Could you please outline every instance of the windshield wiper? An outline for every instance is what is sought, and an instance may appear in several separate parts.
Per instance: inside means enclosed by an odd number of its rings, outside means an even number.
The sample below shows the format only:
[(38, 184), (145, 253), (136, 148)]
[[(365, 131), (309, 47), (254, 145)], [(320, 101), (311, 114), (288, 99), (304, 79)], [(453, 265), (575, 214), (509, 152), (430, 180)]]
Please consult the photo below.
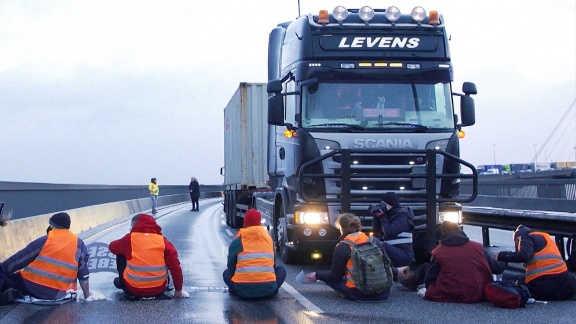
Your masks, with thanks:
[(326, 123), (322, 124), (310, 125), (306, 127), (313, 128), (317, 128), (315, 127), (322, 128), (345, 128), (357, 130), (365, 130), (365, 128), (359, 125), (352, 125), (344, 123)]
[(406, 128), (415, 128), (419, 130), (428, 130), (429, 128), (429, 127), (424, 125), (418, 124), (409, 123), (403, 122), (387, 122), (385, 123), (380, 123), (376, 125), (380, 126), (393, 125), (402, 126), (406, 126)]

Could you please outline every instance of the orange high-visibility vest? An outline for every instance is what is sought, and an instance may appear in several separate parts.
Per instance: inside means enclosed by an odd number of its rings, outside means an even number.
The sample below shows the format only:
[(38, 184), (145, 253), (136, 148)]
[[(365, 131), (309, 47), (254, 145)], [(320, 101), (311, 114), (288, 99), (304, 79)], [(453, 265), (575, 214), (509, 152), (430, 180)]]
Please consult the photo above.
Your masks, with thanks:
[(257, 283), (272, 282), (276, 281), (274, 269), (274, 253), (272, 240), (266, 229), (261, 226), (251, 226), (246, 228), (241, 228), (238, 235), (242, 242), (243, 251), (238, 254), (235, 272), (232, 278), (233, 283)]
[(77, 284), (78, 262), (77, 257), (78, 239), (76, 235), (67, 229), (53, 229), (48, 233), (48, 237), (38, 256), (27, 266), (20, 271), (21, 276), (25, 279), (31, 282), (64, 292), (70, 289), (77, 290)]
[(539, 235), (545, 238), (546, 242), (545, 248), (534, 254), (532, 261), (525, 265), (526, 271), (526, 283), (527, 283), (543, 275), (558, 274), (567, 271), (567, 267), (555, 243), (552, 239), (549, 234), (542, 232), (532, 232), (528, 235)]
[(131, 238), (131, 252), (132, 258), (127, 260), (127, 264), (123, 274), (123, 278), (128, 285), (135, 288), (150, 288), (162, 286), (166, 283), (168, 273), (164, 258), (164, 252), (165, 248), (164, 237), (159, 234), (134, 232), (130, 234)]
[[(366, 234), (361, 232), (360, 232), (349, 234), (343, 239), (352, 242), (358, 245), (367, 242), (369, 238)], [(346, 273), (346, 286), (349, 288), (355, 288), (355, 285), (352, 277), (353, 263), (352, 258), (350, 258), (347, 263), (346, 268), (347, 268)], [(349, 246), (350, 250), (352, 250), (352, 246)]]

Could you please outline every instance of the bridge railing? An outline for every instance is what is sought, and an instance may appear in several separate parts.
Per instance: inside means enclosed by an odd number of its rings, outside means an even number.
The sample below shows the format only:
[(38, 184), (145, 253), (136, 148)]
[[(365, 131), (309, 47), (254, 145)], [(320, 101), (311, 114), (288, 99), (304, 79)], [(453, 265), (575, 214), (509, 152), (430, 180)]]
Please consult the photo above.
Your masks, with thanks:
[(565, 238), (576, 236), (576, 214), (572, 213), (543, 211), (508, 209), (465, 206), (463, 209), (463, 224), (482, 228), (483, 244), (486, 248), (490, 246), (490, 229), (497, 229), (513, 231), (521, 224), (535, 230), (546, 232), (554, 236), (557, 245), (562, 255), (566, 258), (567, 256), (566, 242)]

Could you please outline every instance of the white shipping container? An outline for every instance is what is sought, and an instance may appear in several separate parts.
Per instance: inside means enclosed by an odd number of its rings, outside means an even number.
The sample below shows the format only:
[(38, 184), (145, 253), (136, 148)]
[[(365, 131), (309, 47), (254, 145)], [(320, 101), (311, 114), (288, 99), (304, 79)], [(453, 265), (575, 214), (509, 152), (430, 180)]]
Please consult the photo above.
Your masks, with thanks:
[(224, 185), (231, 189), (239, 189), (242, 185), (260, 187), (267, 187), (268, 176), (267, 171), (267, 134), (268, 130), (267, 117), (267, 100), (266, 83), (240, 83), (239, 87), (224, 110)]

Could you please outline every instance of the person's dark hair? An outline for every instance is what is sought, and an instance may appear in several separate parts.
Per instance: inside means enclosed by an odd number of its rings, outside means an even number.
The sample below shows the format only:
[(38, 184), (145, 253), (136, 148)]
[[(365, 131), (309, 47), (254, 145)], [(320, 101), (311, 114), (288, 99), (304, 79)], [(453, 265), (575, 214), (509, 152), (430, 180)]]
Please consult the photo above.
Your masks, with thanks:
[(340, 215), (336, 221), (336, 224), (337, 228), (342, 229), (343, 234), (347, 234), (356, 232), (362, 229), (362, 226), (361, 221), (359, 217), (351, 213), (344, 213)]
[(441, 233), (444, 234), (453, 231), (459, 231), (461, 230), (460, 225), (457, 224), (457, 223), (449, 221), (444, 221), (441, 225)]

